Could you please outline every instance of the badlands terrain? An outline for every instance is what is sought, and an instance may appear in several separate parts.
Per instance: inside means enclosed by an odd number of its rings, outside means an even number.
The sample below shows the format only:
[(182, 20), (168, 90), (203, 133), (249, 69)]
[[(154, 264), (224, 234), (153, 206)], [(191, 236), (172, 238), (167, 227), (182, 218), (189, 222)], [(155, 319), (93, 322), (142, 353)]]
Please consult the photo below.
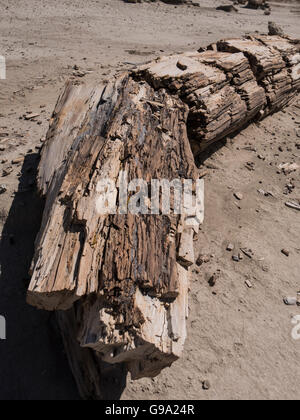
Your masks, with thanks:
[[(269, 19), (279, 24), (288, 35), (299, 39), (300, 2), (271, 2), (271, 15), (266, 15), (263, 10), (250, 10), (238, 6), (238, 13), (216, 12), (216, 7), (231, 2), (219, 0), (199, 0), (199, 6), (171, 5), (160, 3), (129, 4), (119, 0), (0, 0), (1, 19), (0, 40), (0, 54), (7, 59), (7, 80), (0, 80), (0, 181), (1, 188), (0, 203), (0, 314), (7, 320), (7, 341), (0, 341), (0, 377), (0, 399), (79, 399), (53, 314), (35, 310), (25, 303), (35, 236), (39, 228), (43, 205), (35, 192), (35, 173), (51, 115), (60, 91), (68, 79), (94, 81), (108, 80), (112, 75), (163, 55), (198, 49), (223, 38), (255, 33), (267, 33)], [(116, 377), (108, 366), (102, 381), (108, 398), (139, 399), (300, 399), (299, 341), (292, 339), (292, 318), (300, 313), (299, 307), (284, 305), (285, 296), (294, 297), (299, 290), (300, 262), (300, 212), (287, 207), (286, 202), (300, 200), (299, 170), (293, 171), (279, 169), (281, 164), (300, 164), (300, 97), (292, 105), (258, 124), (253, 124), (240, 134), (208, 151), (198, 163), (205, 170), (206, 208), (205, 222), (195, 244), (200, 265), (193, 267), (190, 298), (190, 314), (186, 347), (182, 358), (156, 378), (131, 381), (130, 377)], [(232, 258), (240, 253), (243, 257), (238, 263)], [(240, 248), (252, 251), (243, 255)], [(229, 244), (233, 245), (234, 250), (227, 250)]]

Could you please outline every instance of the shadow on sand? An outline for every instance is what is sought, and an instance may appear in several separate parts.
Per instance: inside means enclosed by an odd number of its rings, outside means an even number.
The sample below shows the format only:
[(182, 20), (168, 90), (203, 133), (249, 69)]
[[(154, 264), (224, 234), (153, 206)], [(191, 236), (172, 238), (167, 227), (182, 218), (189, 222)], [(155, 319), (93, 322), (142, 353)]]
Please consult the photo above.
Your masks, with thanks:
[(6, 340), (0, 340), (0, 400), (75, 400), (79, 397), (67, 360), (53, 314), (35, 309), (26, 304), (26, 291), (29, 281), (28, 274), (34, 249), (34, 241), (40, 225), (43, 208), (43, 203), (36, 193), (34, 186), (30, 185), (30, 180), (35, 179), (39, 156), (35, 154), (30, 154), (26, 156), (22, 170), (18, 189), (4, 227), (0, 244), (0, 314), (6, 318)]
[[(39, 154), (28, 154), (25, 159), (21, 172), (18, 190), (13, 201), (10, 211), (5, 223), (0, 243), (0, 315), (6, 319), (6, 340), (0, 340), (0, 400), (80, 400), (79, 394), (71, 372), (54, 313), (38, 310), (26, 304), (26, 293), (30, 280), (29, 271), (34, 251), (34, 242), (40, 227), (44, 205), (44, 201), (37, 195), (35, 185), (31, 184), (36, 177), (39, 160)], [(113, 400), (119, 400), (126, 385), (127, 371), (123, 365), (111, 366), (101, 362), (101, 384), (99, 384), (104, 399)]]

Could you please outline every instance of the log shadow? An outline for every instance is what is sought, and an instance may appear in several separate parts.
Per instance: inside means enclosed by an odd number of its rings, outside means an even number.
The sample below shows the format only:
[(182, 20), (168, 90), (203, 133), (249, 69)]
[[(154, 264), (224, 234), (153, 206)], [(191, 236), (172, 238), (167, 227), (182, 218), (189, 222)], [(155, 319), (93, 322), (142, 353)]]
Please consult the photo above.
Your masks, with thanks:
[(21, 172), (19, 186), (5, 223), (0, 243), (0, 315), (5, 317), (6, 323), (6, 340), (0, 340), (0, 400), (76, 400), (80, 399), (75, 383), (69, 368), (67, 359), (53, 313), (40, 311), (26, 304), (26, 291), (30, 280), (28, 274), (34, 250), (34, 242), (40, 226), (44, 203), (38, 196), (32, 183), (35, 179), (39, 160), (39, 154), (27, 154)]
[(196, 166), (199, 168), (200, 166), (205, 164), (206, 160), (207, 160), (220, 150), (225, 147), (227, 143), (227, 139), (226, 138), (224, 139), (219, 141), (208, 146), (205, 150), (200, 153), (194, 154), (195, 162)]
[[(35, 309), (26, 303), (26, 295), (30, 280), (29, 271), (34, 252), (34, 242), (40, 228), (44, 207), (44, 200), (39, 197), (36, 191), (35, 183), (40, 154), (27, 154), (21, 172), (18, 189), (14, 199), (4, 226), (0, 242), (0, 316), (4, 316), (6, 323), (6, 340), (0, 340), (0, 400), (79, 400), (80, 396), (69, 365), (55, 313)], [(124, 365), (109, 365), (99, 360), (94, 360), (102, 380), (98, 385), (104, 400), (119, 400), (126, 386), (127, 371)], [(77, 347), (78, 354), (85, 355), (92, 352), (87, 349), (81, 349), (78, 343), (74, 341), (73, 346)]]

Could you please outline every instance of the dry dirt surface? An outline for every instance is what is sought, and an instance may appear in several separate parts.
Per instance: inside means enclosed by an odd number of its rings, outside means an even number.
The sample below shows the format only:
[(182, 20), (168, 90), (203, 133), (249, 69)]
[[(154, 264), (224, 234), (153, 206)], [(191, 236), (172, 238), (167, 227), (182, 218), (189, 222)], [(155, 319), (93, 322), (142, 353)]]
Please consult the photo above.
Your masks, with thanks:
[[(300, 3), (271, 3), (272, 13), (268, 17), (263, 11), (240, 8), (238, 13), (216, 12), (216, 7), (231, 1), (200, 0), (200, 7), (159, 3), (128, 4), (120, 0), (54, 0), (1, 0), (0, 55), (6, 57), (8, 79), (0, 81), (0, 184), (3, 188), (0, 197), (0, 314), (7, 320), (7, 341), (0, 341), (0, 384), (0, 399), (79, 399), (52, 314), (41, 312), (25, 304), (25, 296), (34, 240), (40, 222), (42, 203), (35, 193), (35, 173), (41, 148), (58, 94), (67, 79), (103, 80), (118, 72), (148, 61), (160, 55), (195, 49), (225, 37), (239, 36), (256, 31), (266, 33), (269, 19), (281, 25), (286, 33), (299, 38)], [(284, 296), (295, 296), (299, 290), (300, 262), (300, 212), (286, 207), (285, 202), (300, 200), (299, 169), (291, 173), (278, 169), (279, 164), (300, 163), (300, 97), (292, 106), (258, 124), (254, 124), (232, 139), (228, 139), (202, 157), (199, 163), (208, 173), (206, 177), (206, 219), (196, 244), (197, 254), (205, 256), (203, 265), (193, 267), (190, 305), (189, 336), (183, 357), (158, 377), (134, 382), (128, 377), (126, 387), (118, 392), (116, 384), (107, 384), (107, 398), (140, 399), (300, 399), (299, 341), (292, 339), (292, 317), (300, 314), (300, 307), (286, 306), (283, 301)], [(226, 251), (229, 244), (234, 246), (233, 251)], [(232, 257), (242, 257), (237, 263)]]

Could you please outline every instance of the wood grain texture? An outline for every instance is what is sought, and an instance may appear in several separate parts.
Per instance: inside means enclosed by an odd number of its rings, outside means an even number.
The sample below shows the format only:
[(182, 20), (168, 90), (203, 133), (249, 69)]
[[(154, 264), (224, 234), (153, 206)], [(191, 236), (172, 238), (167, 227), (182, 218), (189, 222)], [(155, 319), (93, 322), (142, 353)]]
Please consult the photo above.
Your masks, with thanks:
[[(116, 363), (126, 362), (134, 377), (154, 376), (180, 356), (186, 336), (186, 318), (188, 303), (188, 266), (194, 263), (193, 238), (199, 224), (187, 228), (184, 215), (118, 214), (99, 215), (97, 207), (99, 180), (109, 178), (118, 185), (120, 173), (127, 173), (128, 180), (142, 179), (148, 182), (152, 180), (198, 179), (198, 171), (195, 165), (186, 130), (188, 107), (178, 98), (173, 97), (163, 89), (156, 91), (146, 83), (133, 80), (128, 74), (105, 86), (94, 89), (68, 85), (57, 106), (40, 165), (38, 184), (41, 193), (47, 196), (42, 227), (38, 238), (32, 278), (28, 293), (28, 302), (42, 309), (51, 310), (69, 310), (78, 301), (76, 312), (77, 322), (76, 336), (82, 347), (92, 348), (105, 362)], [(120, 191), (114, 195), (115, 205), (120, 199)], [(67, 140), (62, 152), (61, 147), (62, 139)]]
[(201, 51), (159, 58), (154, 62), (142, 66), (137, 72), (137, 77), (147, 81), (156, 88), (164, 87), (169, 90), (172, 94), (177, 95), (189, 106), (188, 131), (194, 154), (199, 154), (211, 144), (239, 131), (256, 118), (262, 118), (281, 109), (292, 101), (300, 90), (300, 64), (299, 45), (298, 41), (276, 36), (259, 36), (240, 39), (231, 39), (218, 42)]

